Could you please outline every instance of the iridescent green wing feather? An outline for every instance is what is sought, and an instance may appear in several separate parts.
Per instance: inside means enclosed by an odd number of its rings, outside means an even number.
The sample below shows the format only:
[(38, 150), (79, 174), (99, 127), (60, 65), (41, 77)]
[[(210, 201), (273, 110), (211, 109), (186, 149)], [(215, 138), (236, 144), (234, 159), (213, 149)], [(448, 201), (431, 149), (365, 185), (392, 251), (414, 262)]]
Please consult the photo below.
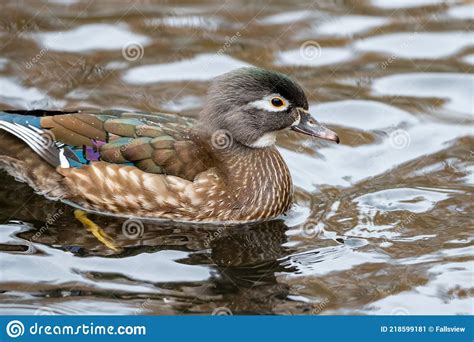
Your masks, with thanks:
[(191, 180), (199, 173), (208, 168), (206, 155), (190, 138), (190, 130), (194, 123), (193, 119), (178, 116), (173, 114), (159, 113), (135, 113), (120, 111), (104, 111), (99, 113), (82, 113), (48, 116), (41, 118), (41, 127), (53, 133), (55, 140), (65, 144), (77, 151), (78, 156), (82, 163), (86, 163), (99, 159), (107, 162), (119, 164), (131, 163), (146, 172), (172, 175)]

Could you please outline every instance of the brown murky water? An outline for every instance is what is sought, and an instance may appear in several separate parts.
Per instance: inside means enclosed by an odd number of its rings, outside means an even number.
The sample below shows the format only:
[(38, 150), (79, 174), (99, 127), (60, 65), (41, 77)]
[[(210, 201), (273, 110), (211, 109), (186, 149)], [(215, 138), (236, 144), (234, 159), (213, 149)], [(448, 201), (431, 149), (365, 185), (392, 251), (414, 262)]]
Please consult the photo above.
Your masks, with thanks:
[(279, 136), (280, 149), (289, 164), (297, 191), (297, 204), (287, 217), (260, 225), (237, 227), (165, 225), (150, 221), (131, 228), (123, 220), (91, 215), (118, 246), (116, 251), (104, 245), (73, 218), (71, 207), (48, 201), (6, 175), (0, 174), (0, 310), (2, 314), (207, 314), (212, 312), (242, 314), (473, 314), (473, 268), (474, 76), (474, 4), (451, 1), (343, 1), (201, 2), (167, 2), (162, 6), (149, 1), (111, 3), (70, 0), (47, 3), (39, 1), (2, 1), (0, 8), (0, 108), (48, 108), (93, 107), (175, 112), (194, 117), (200, 108), (211, 77), (246, 64), (281, 70), (299, 80), (307, 91), (313, 115), (341, 135), (341, 146), (290, 134)]

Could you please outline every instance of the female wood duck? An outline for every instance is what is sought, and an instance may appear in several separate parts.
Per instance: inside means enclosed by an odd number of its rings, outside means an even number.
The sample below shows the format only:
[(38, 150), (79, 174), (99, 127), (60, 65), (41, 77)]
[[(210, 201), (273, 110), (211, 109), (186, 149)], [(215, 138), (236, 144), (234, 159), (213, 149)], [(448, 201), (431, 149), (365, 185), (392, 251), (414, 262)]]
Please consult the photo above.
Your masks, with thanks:
[(174, 114), (131, 112), (113, 110), (94, 113), (86, 111), (65, 112), (31, 111), (0, 111), (0, 128), (5, 131), (0, 142), (0, 167), (47, 197), (90, 210), (124, 216), (160, 218), (170, 220), (201, 222), (220, 222), (237, 223), (270, 219), (286, 212), (291, 206), (293, 194), (292, 181), (287, 166), (275, 146), (276, 132), (289, 129), (312, 136), (339, 142), (338, 135), (321, 125), (309, 115), (307, 98), (301, 87), (286, 75), (257, 68), (242, 68), (217, 77), (213, 82), (208, 93), (207, 101), (197, 121)]

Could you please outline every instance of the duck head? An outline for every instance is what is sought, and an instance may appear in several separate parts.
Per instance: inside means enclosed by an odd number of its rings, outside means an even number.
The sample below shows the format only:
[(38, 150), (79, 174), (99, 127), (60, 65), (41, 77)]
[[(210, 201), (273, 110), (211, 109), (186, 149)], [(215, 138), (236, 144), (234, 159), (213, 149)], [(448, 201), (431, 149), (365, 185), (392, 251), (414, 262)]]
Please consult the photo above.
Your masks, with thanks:
[(214, 79), (209, 90), (206, 104), (200, 115), (200, 121), (207, 130), (225, 130), (229, 132), (234, 140), (248, 147), (255, 148), (262, 148), (270, 146), (275, 143), (277, 132), (288, 129), (311, 136), (333, 141), (339, 144), (339, 138), (336, 133), (324, 127), (311, 116), (308, 110), (308, 102), (305, 94), (300, 85), (287, 76), (281, 73), (250, 67), (238, 69), (222, 75)]

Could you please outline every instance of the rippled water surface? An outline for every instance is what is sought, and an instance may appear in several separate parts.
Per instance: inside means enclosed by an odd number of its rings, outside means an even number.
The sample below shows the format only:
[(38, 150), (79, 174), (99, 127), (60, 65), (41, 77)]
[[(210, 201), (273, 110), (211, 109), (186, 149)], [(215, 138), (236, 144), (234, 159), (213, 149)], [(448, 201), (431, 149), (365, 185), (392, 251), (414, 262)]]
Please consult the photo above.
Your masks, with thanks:
[(114, 3), (71, 0), (46, 3), (39, 1), (3, 1), (0, 5), (0, 108), (117, 108), (148, 111), (168, 111), (195, 117), (202, 106), (211, 77), (241, 66), (254, 65), (289, 73), (305, 87), (313, 115), (340, 135), (341, 145), (306, 138), (290, 133), (280, 135), (278, 144), (290, 168), (296, 188), (296, 205), (283, 219), (252, 226), (234, 227), (164, 224), (147, 221), (135, 231), (124, 231), (124, 220), (96, 215), (89, 215), (115, 243), (115, 249), (97, 239), (74, 218), (71, 207), (45, 199), (1, 172), (0, 176), (0, 313), (12, 314), (209, 314), (213, 312), (241, 314), (473, 314), (473, 288), (474, 76), (474, 4), (451, 1), (334, 1), (210, 2), (182, 2), (154, 5), (148, 1)]

